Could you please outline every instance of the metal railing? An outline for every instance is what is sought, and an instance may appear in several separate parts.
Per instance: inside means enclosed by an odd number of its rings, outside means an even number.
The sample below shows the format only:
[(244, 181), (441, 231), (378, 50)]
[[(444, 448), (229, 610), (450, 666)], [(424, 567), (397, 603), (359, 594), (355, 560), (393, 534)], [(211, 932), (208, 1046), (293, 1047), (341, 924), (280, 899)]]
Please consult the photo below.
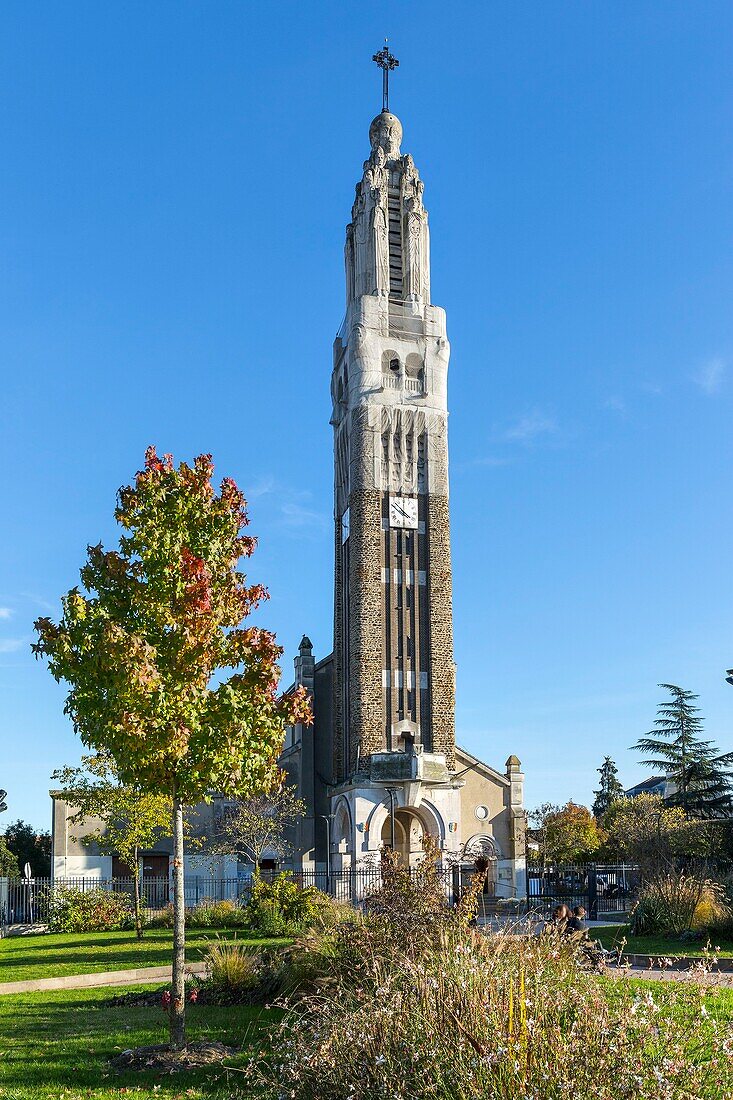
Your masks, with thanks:
[[(87, 875), (52, 879), (0, 879), (0, 930), (19, 925), (39, 926), (47, 923), (50, 909), (55, 897), (67, 889), (88, 892), (98, 890), (127, 894), (132, 900), (135, 882), (130, 878), (103, 878)], [(259, 877), (270, 882), (280, 874), (286, 873), (303, 888), (315, 887), (343, 903), (361, 905), (369, 895), (383, 884), (384, 876), (381, 866), (353, 868), (328, 872), (324, 870), (262, 870)], [(241, 906), (246, 904), (251, 893), (253, 878), (251, 873), (243, 876), (223, 878), (194, 875), (184, 876), (185, 907), (192, 909), (225, 901)], [(172, 902), (172, 881), (168, 878), (146, 878), (140, 882), (141, 896), (146, 911), (150, 916), (161, 911)], [(463, 867), (443, 867), (438, 872), (438, 880), (448, 904), (455, 904), (471, 881), (474, 871)], [(488, 875), (480, 899), (480, 910), (484, 914), (494, 910), (497, 904), (510, 899), (515, 891), (507, 885), (494, 883)], [(419, 873), (413, 868), (409, 873), (414, 877)]]
[(605, 915), (622, 914), (629, 911), (634, 905), (640, 884), (639, 866), (623, 864), (581, 864), (539, 865), (529, 864), (527, 870), (527, 901), (530, 908), (547, 909), (563, 902), (570, 906), (583, 905), (592, 919)]

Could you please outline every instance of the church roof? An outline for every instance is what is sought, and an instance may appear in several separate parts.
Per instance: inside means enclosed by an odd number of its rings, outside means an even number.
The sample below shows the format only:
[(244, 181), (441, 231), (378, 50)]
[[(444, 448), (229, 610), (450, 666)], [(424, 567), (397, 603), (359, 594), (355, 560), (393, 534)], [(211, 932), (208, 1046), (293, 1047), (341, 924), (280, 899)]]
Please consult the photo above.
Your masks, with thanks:
[(510, 782), (506, 775), (501, 773), (476, 757), (460, 746), (456, 744), (456, 757), (458, 762), (467, 764), (470, 767), (480, 771), (497, 782), (509, 787)]

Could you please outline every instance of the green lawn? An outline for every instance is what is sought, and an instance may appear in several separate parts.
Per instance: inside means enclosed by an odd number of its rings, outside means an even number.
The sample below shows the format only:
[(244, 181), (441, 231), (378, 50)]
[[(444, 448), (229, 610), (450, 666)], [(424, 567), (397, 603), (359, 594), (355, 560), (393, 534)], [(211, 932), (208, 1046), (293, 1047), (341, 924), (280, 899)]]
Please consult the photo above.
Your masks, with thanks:
[[(134, 932), (121, 932), (74, 934), (70, 933), (0, 938), (0, 983), (39, 978), (167, 965), (171, 963), (172, 931), (167, 929), (149, 929), (141, 942), (136, 939)], [(255, 947), (271, 946), (288, 942), (284, 940), (256, 938), (241, 930), (187, 929), (187, 958), (191, 961), (201, 961), (208, 942), (217, 937), (236, 938)]]
[[(109, 1066), (109, 1057), (130, 1047), (163, 1043), (167, 1036), (167, 1019), (159, 1007), (113, 1007), (108, 1003), (115, 990), (95, 989), (31, 994), (0, 998), (0, 1100), (111, 1100), (130, 1095), (141, 1100), (231, 1100), (232, 1095), (263, 1098), (261, 1091), (247, 1092), (242, 1070), (252, 1058), (268, 1056), (269, 1034), (279, 1019), (278, 1010), (239, 1006), (226, 1008), (193, 1005), (187, 1008), (189, 1039), (217, 1039), (241, 1050), (226, 1064), (168, 1077), (150, 1072), (115, 1074)], [(599, 978), (607, 996), (631, 1004), (636, 993), (650, 991), (663, 1010), (690, 1022), (692, 1035), (703, 1003), (709, 1016), (733, 1024), (733, 989), (690, 986), (685, 984)]]
[[(113, 1074), (107, 1061), (111, 1055), (134, 1046), (166, 1042), (167, 1019), (160, 1008), (115, 1007), (105, 1004), (115, 991), (108, 989), (85, 990), (0, 997), (0, 1099), (14, 1100), (106, 1100), (130, 1093), (138, 1100), (181, 1097), (191, 1100), (202, 1098), (224, 1100), (243, 1087), (242, 1075), (217, 1066), (178, 1075), (160, 1076), (148, 1073)], [(243, 1049), (227, 1064), (239, 1068), (267, 1048), (267, 1031), (279, 1017), (276, 1010), (237, 1006), (228, 1008), (189, 1006), (187, 1010), (189, 1039), (215, 1039)]]
[[(678, 939), (659, 936), (631, 936), (628, 925), (617, 925), (592, 929), (591, 936), (602, 943), (605, 948), (614, 948), (625, 938), (627, 942), (623, 951), (628, 954), (634, 953), (658, 956), (681, 956), (702, 957), (706, 952), (705, 942), (686, 942)], [(722, 948), (718, 954), (722, 957), (733, 957), (733, 942), (720, 940), (713, 944)]]
[(628, 978), (621, 979), (601, 976), (600, 981), (604, 987), (607, 998), (612, 1001), (619, 1000), (626, 1002), (640, 994), (651, 993), (656, 1003), (666, 1012), (680, 1020), (691, 1022), (691, 1035), (699, 1034), (698, 1026), (703, 1004), (708, 1017), (729, 1026), (733, 1026), (733, 988), (725, 986), (703, 985), (692, 982), (663, 981)]

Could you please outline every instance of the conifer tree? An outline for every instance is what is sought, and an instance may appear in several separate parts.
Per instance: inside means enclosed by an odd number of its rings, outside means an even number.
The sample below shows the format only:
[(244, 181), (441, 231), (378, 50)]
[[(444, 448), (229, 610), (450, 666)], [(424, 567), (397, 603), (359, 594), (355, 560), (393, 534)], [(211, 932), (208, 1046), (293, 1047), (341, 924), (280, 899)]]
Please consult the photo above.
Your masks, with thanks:
[(665, 799), (668, 805), (681, 807), (686, 814), (700, 818), (715, 817), (730, 813), (733, 808), (733, 753), (719, 753), (713, 742), (702, 738), (703, 720), (699, 715), (699, 708), (693, 704), (698, 696), (675, 685), (659, 684), (672, 698), (659, 703), (653, 730), (637, 742), (633, 749), (645, 754), (642, 765), (663, 773), (673, 789)]
[(606, 756), (601, 767), (597, 770), (600, 776), (599, 788), (594, 791), (595, 798), (592, 808), (592, 812), (596, 818), (600, 818), (613, 802), (623, 797), (624, 789), (618, 778), (618, 770), (616, 764), (610, 756)]

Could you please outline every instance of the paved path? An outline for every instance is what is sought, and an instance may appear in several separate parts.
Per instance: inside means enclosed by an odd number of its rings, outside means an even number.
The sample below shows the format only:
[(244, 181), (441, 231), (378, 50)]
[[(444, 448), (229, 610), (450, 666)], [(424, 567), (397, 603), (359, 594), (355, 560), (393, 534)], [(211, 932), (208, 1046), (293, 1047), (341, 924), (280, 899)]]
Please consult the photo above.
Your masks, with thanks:
[[(21, 981), (0, 983), (0, 995), (45, 991), (64, 990), (109, 986), (117, 986), (171, 980), (171, 966), (163, 966), (116, 971), (79, 974)], [(205, 972), (206, 964), (202, 962), (187, 963), (187, 972), (199, 975)]]
[(708, 986), (733, 987), (733, 972), (714, 969), (706, 970), (698, 966), (693, 965), (685, 969), (665, 969), (628, 966), (624, 967), (609, 966), (605, 971), (605, 975), (621, 980), (628, 978), (661, 981), (674, 981)]

